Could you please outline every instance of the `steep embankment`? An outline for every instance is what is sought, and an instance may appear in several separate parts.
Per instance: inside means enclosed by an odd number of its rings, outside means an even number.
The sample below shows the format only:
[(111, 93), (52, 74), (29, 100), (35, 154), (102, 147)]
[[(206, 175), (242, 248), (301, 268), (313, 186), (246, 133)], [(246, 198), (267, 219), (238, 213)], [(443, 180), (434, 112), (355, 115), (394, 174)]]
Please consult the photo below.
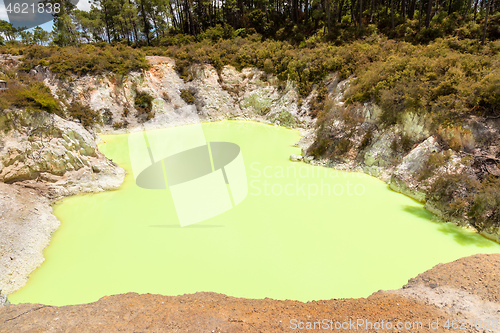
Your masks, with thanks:
[(389, 126), (382, 121), (382, 110), (374, 103), (344, 105), (340, 103), (332, 103), (317, 123), (317, 129), (312, 139), (313, 145), (303, 147), (311, 155), (332, 167), (360, 171), (376, 176), (387, 182), (391, 189), (411, 197), (425, 204), (425, 208), (445, 220), (451, 221), (459, 225), (475, 229), (485, 236), (499, 242), (500, 238), (500, 223), (498, 219), (498, 197), (493, 194), (500, 172), (498, 164), (500, 160), (500, 119), (490, 119), (471, 117), (463, 122), (460, 126), (450, 127), (436, 125), (431, 115), (421, 115), (409, 112), (403, 114), (401, 122)]
[(95, 76), (89, 75), (74, 77), (70, 80), (60, 80), (45, 67), (37, 66), (30, 73), (50, 87), (54, 95), (64, 95), (68, 101), (76, 101), (101, 112), (103, 123), (100, 127), (103, 131), (145, 129), (183, 124), (193, 122), (218, 120), (236, 117), (266, 121), (287, 126), (298, 125), (308, 126), (312, 120), (308, 115), (307, 101), (298, 107), (299, 98), (293, 82), (288, 82), (285, 87), (280, 88), (276, 79), (255, 68), (248, 68), (238, 72), (231, 66), (226, 66), (219, 74), (212, 65), (192, 65), (193, 80), (186, 82), (176, 73), (174, 60), (164, 57), (146, 57), (151, 65), (151, 69), (141, 72), (134, 72), (124, 76), (112, 74)]
[[(56, 307), (33, 304), (23, 304), (0, 308), (0, 332), (22, 332), (43, 330), (108, 332), (113, 331), (135, 332), (140, 331), (169, 332), (273, 332), (294, 331), (306, 326), (325, 319), (329, 330), (336, 330), (335, 325), (346, 323), (341, 331), (382, 332), (440, 332), (457, 331), (457, 325), (462, 326), (460, 332), (500, 332), (498, 314), (500, 310), (500, 254), (470, 256), (447, 264), (441, 264), (411, 280), (401, 290), (377, 292), (365, 299), (351, 299), (316, 301), (305, 303), (295, 301), (259, 300), (241, 299), (213, 293), (200, 293), (173, 297), (157, 295), (140, 295), (132, 293), (107, 297), (91, 304)], [(319, 331), (318, 326), (313, 330), (311, 326), (307, 331)]]
[(29, 112), (25, 110), (8, 110), (0, 115), (0, 127), (4, 129), (0, 135), (0, 222), (1, 226), (0, 249), (0, 288), (2, 292), (8, 294), (22, 287), (26, 282), (30, 273), (44, 261), (42, 251), (48, 244), (53, 233), (59, 226), (59, 222), (52, 214), (51, 204), (62, 197), (82, 193), (105, 191), (118, 188), (123, 181), (124, 171), (115, 164), (108, 160), (97, 150), (96, 137), (79, 124), (62, 119), (55, 115), (42, 112)]

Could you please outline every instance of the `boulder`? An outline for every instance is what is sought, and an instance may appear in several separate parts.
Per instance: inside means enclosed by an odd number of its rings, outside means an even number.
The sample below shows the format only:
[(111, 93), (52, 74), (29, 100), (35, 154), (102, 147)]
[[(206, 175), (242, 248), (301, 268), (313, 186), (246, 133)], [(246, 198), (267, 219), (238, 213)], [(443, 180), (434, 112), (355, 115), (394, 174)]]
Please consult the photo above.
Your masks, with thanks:
[(403, 158), (402, 162), (397, 166), (392, 174), (389, 185), (391, 189), (397, 192), (402, 193), (417, 200), (424, 203), (427, 190), (422, 187), (422, 182), (417, 179), (419, 171), (423, 169), (432, 153), (441, 151), (441, 147), (434, 136), (430, 136), (412, 150), (405, 156)]

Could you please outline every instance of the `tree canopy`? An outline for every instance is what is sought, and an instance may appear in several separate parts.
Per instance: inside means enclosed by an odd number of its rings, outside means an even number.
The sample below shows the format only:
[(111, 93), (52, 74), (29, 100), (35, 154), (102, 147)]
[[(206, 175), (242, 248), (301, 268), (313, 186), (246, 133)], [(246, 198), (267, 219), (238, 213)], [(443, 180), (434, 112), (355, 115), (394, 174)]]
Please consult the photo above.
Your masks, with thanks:
[[(196, 40), (226, 38), (260, 33), (263, 37), (300, 43), (312, 36), (320, 34), (326, 40), (339, 44), (376, 33), (381, 33), (391, 38), (397, 38), (412, 42), (423, 43), (444, 35), (457, 34), (466, 38), (491, 39), (498, 39), (500, 35), (500, 11), (496, 0), (287, 0), (93, 0), (89, 12), (77, 9), (69, 0), (45, 0), (49, 2), (56, 1), (61, 3), (61, 11), (54, 16), (54, 27), (51, 35), (52, 43), (59, 46), (104, 42), (112, 43), (125, 42), (131, 45), (167, 45), (184, 41), (171, 38), (178, 34), (193, 36)], [(8, 22), (0, 21), (0, 41), (7, 42), (17, 37), (29, 44), (42, 44), (48, 42), (48, 36), (35, 32), (17, 32)], [(193, 41), (189, 37), (184, 42)]]

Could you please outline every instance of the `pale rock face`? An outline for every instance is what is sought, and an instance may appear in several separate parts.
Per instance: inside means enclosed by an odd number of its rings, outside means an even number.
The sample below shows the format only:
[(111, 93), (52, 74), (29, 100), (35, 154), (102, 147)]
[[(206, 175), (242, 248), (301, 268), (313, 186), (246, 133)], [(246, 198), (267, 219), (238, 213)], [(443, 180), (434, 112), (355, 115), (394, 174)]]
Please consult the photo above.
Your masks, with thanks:
[(404, 157), (401, 163), (397, 166), (392, 174), (390, 182), (390, 188), (413, 198), (418, 201), (423, 202), (425, 201), (426, 191), (429, 188), (422, 188), (422, 183), (415, 178), (419, 171), (423, 169), (429, 158), (432, 153), (441, 151), (440, 146), (435, 137), (431, 136), (417, 146)]
[(40, 196), (34, 191), (14, 185), (5, 184), (0, 182), (0, 222), (2, 233), (0, 241), (0, 288), (4, 294), (9, 294), (23, 286), (27, 281), (29, 274), (41, 264), (44, 260), (42, 251), (48, 244), (53, 233), (59, 226), (59, 222), (52, 213), (52, 209), (49, 200)]
[[(32, 74), (45, 82), (54, 94), (66, 93), (70, 102), (75, 100), (95, 110), (99, 110), (107, 122), (103, 125), (102, 131), (116, 133), (158, 128), (202, 121), (211, 121), (232, 118), (249, 119), (266, 122), (278, 122), (279, 116), (286, 112), (296, 119), (299, 126), (304, 127), (312, 126), (313, 121), (307, 114), (307, 103), (303, 103), (302, 109), (298, 107), (298, 96), (293, 82), (288, 82), (283, 92), (278, 89), (276, 79), (255, 68), (244, 69), (240, 72), (231, 66), (225, 66), (220, 73), (210, 64), (193, 65), (190, 69), (194, 80), (185, 83), (175, 70), (175, 63), (173, 59), (165, 57), (146, 57), (152, 68), (141, 72), (134, 72), (122, 77), (116, 76), (112, 73), (98, 76), (88, 75), (81, 77), (75, 77), (69, 82), (59, 80), (46, 68), (37, 65)], [(134, 103), (137, 92), (145, 92), (154, 98), (152, 107), (155, 117), (145, 122), (138, 121)], [(195, 98), (195, 105), (188, 105), (180, 96), (183, 89), (191, 91)], [(124, 115), (124, 109), (129, 110), (129, 115)], [(126, 122), (129, 126), (119, 126)], [(312, 97), (313, 93), (306, 100)]]
[(60, 117), (42, 112), (32, 115), (24, 111), (19, 112), (11, 111), (11, 116), (22, 118), (22, 123), (15, 129), (17, 133), (6, 138), (0, 151), (0, 158), (2, 165), (0, 172), (0, 181), (10, 183), (37, 178), (40, 173), (48, 173), (61, 176), (67, 171), (77, 170), (85, 166), (90, 166), (89, 159), (97, 156), (95, 138), (79, 124), (61, 119)]
[[(52, 213), (51, 203), (62, 197), (86, 192), (90, 193), (116, 189), (122, 184), (125, 175), (125, 171), (107, 159), (97, 150), (96, 137), (77, 123), (67, 121), (55, 115), (43, 112), (31, 113), (24, 110), (7, 110), (1, 116), (10, 119), (11, 129), (0, 138), (0, 289), (7, 294), (14, 292), (25, 284), (30, 273), (44, 261), (43, 250), (48, 244), (53, 233), (59, 226), (59, 222)], [(0, 297), (0, 305), (5, 302)]]
[(430, 136), (429, 128), (431, 127), (431, 121), (429, 117), (421, 116), (414, 113), (409, 112), (403, 114), (402, 125), (402, 133), (412, 138), (416, 141), (420, 141), (424, 140)]
[(379, 134), (374, 140), (372, 145), (367, 150), (364, 155), (364, 161), (363, 170), (369, 174), (383, 179), (387, 178), (394, 160), (394, 153), (391, 147), (391, 145), (397, 135), (392, 131), (387, 131)]
[[(10, 304), (8, 300), (6, 295), (1, 295), (0, 293), (0, 307), (2, 306), (6, 306)], [(0, 291), (1, 293), (1, 289)]]
[(238, 109), (234, 107), (235, 102), (228, 92), (222, 88), (219, 82), (219, 76), (215, 68), (210, 65), (197, 65), (192, 69), (195, 73), (195, 78), (189, 85), (196, 93), (194, 98), (198, 100), (195, 103), (202, 117), (206, 117), (210, 120), (218, 120), (227, 118), (234, 114), (239, 114)]

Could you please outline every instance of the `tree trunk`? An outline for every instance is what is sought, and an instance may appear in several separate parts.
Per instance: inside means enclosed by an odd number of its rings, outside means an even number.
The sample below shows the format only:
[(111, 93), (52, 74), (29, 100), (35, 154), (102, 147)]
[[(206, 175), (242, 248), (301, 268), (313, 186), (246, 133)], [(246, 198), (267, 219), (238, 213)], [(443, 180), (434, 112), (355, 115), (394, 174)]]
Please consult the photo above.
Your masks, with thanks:
[(423, 1), (421, 0), (419, 2), (419, 19), (418, 30), (422, 29), (421, 28), (422, 18), (422, 11), (423, 3), (422, 5)]
[(432, 8), (432, 0), (428, 0), (428, 5), (426, 19), (426, 27), (429, 28), (430, 24)]
[(351, 0), (351, 4), (350, 8), (351, 14), (351, 21), (354, 25), (356, 28), (357, 24), (357, 19), (356, 19), (354, 11), (355, 7), (355, 0)]
[(467, 4), (465, 9), (464, 20), (467, 20), (468, 13), (472, 4), (472, 0), (469, 0)]
[(395, 22), (394, 9), (394, 0), (391, 0), (391, 4), (390, 2), (391, 8), (391, 26), (394, 31), (395, 26)]
[(368, 22), (373, 23), (373, 16), (374, 4), (374, 0), (371, 0), (370, 7), (370, 21)]
[(408, 12), (408, 16), (410, 20), (413, 20), (414, 16), (414, 14), (416, 6), (416, 0), (411, 0), (410, 7)]
[(328, 33), (329, 35), (331, 32), (331, 14), (330, 1), (332, 0), (326, 0), (327, 21)]
[(488, 19), (489, 11), (491, 3), (486, 0), (486, 10), (484, 26), (482, 41), (482, 45), (484, 45), (486, 40), (487, 28)]
[(147, 19), (143, 3), (144, 0), (141, 0), (140, 5), (141, 14), (143, 18), (144, 29), (144, 33), (146, 37), (148, 47), (149, 46), (151, 45), (150, 42), (149, 33), (150, 29), (148, 20)]
[(344, 1), (346, 0), (340, 0), (339, 7), (338, 19), (338, 23), (341, 23), (342, 19), (342, 13), (344, 5)]
[(362, 0), (359, 0), (359, 27), (361, 30), (362, 26), (362, 12), (363, 14)]

